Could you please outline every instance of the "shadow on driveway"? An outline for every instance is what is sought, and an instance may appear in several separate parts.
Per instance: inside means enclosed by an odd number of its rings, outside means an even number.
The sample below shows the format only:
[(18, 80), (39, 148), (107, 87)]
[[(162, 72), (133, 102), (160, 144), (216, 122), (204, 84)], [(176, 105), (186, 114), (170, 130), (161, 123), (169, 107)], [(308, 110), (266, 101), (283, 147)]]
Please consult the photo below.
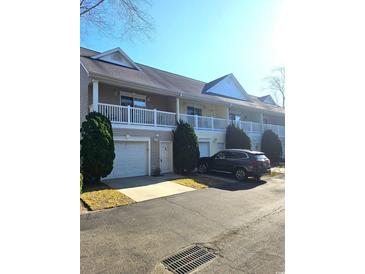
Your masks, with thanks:
[(227, 174), (215, 173), (211, 172), (207, 174), (199, 174), (193, 177), (191, 177), (203, 184), (207, 185), (211, 188), (213, 188), (230, 191), (245, 190), (251, 189), (265, 184), (268, 182), (264, 180), (257, 181), (257, 180), (253, 178), (249, 178), (243, 181), (237, 181), (231, 174)]

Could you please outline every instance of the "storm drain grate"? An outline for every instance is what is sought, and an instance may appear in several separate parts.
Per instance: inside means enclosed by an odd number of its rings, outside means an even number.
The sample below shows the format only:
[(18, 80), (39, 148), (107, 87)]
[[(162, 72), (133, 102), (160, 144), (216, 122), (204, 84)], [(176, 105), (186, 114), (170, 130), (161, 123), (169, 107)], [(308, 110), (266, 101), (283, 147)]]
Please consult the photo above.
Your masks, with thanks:
[(205, 248), (197, 245), (191, 247), (175, 254), (166, 258), (161, 262), (171, 271), (178, 274), (182, 274), (189, 273), (197, 268), (202, 265), (216, 258), (216, 256)]

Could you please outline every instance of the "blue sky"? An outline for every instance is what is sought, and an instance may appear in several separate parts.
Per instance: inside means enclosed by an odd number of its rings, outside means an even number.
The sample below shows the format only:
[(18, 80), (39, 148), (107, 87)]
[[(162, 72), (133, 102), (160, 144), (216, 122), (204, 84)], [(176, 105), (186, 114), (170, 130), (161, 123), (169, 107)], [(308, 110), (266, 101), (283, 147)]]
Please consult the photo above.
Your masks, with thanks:
[(239, 0), (235, 1), (201, 0), (197, 1), (189, 0), (182, 1), (172, 0), (150, 0), (151, 6), (148, 12), (154, 19), (154, 30), (151, 34), (150, 40), (136, 38), (133, 42), (127, 39), (122, 40), (115, 37), (106, 36), (102, 33), (96, 30), (89, 31), (87, 37), (81, 37), (81, 46), (99, 51), (103, 51), (117, 47), (122, 48), (129, 56), (134, 61), (196, 79), (208, 82), (229, 73), (233, 73), (247, 92), (256, 95), (263, 95), (269, 92), (263, 90), (264, 84), (262, 79), (270, 74), (271, 67), (283, 65), (282, 46), (282, 20), (280, 16), (282, 1), (276, 0), (266, 1), (262, 0), (254, 1)]

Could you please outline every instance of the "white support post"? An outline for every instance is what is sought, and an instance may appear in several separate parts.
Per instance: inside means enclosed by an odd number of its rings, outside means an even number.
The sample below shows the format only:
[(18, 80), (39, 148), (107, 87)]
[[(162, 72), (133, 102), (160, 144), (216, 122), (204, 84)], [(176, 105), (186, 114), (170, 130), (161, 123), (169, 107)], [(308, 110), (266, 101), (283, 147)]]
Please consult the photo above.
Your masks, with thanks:
[(228, 126), (230, 124), (229, 117), (229, 107), (227, 107), (226, 110), (226, 125)]
[(99, 81), (97, 80), (92, 80), (93, 86), (92, 94), (93, 98), (93, 111), (98, 111), (99, 94), (99, 86), (98, 88)]
[(180, 119), (180, 109), (179, 111), (180, 107), (179, 97), (176, 97), (176, 118), (178, 122)]
[(154, 109), (154, 127), (157, 127), (157, 111), (158, 110)]
[(195, 113), (195, 128), (198, 128), (198, 117)]
[(127, 108), (127, 115), (128, 119), (128, 123), (129, 125), (131, 121), (130, 117), (131, 117), (130, 105), (128, 105)]
[(261, 132), (264, 132), (264, 118), (262, 117), (264, 117), (263, 113), (260, 113), (260, 120), (261, 128)]
[(215, 118), (211, 117), (211, 128), (214, 129), (214, 119)]

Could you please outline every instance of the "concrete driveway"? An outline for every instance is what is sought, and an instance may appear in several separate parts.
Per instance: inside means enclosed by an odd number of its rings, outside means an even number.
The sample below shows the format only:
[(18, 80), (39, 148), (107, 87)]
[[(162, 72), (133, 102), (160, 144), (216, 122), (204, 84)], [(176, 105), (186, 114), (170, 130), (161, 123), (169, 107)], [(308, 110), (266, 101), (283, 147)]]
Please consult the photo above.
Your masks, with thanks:
[(218, 187), (187, 192), (180, 194), (147, 201), (100, 212), (81, 215), (81, 233), (80, 237), (81, 245), (81, 273), (167, 273), (160, 261), (166, 256), (194, 243), (199, 243), (212, 248), (217, 254), (218, 258), (208, 265), (200, 270), (199, 273), (274, 273), (284, 271), (284, 212), (284, 178), (269, 178), (266, 182), (258, 183), (254, 182), (244, 183), (225, 183)]
[(195, 190), (195, 189), (175, 183), (171, 180), (180, 178), (184, 178), (182, 176), (170, 173), (172, 174), (165, 174), (162, 176), (157, 177), (145, 176), (134, 177), (118, 179), (107, 180), (103, 181), (104, 183), (126, 195), (133, 199), (134, 201), (139, 202), (182, 193)]

